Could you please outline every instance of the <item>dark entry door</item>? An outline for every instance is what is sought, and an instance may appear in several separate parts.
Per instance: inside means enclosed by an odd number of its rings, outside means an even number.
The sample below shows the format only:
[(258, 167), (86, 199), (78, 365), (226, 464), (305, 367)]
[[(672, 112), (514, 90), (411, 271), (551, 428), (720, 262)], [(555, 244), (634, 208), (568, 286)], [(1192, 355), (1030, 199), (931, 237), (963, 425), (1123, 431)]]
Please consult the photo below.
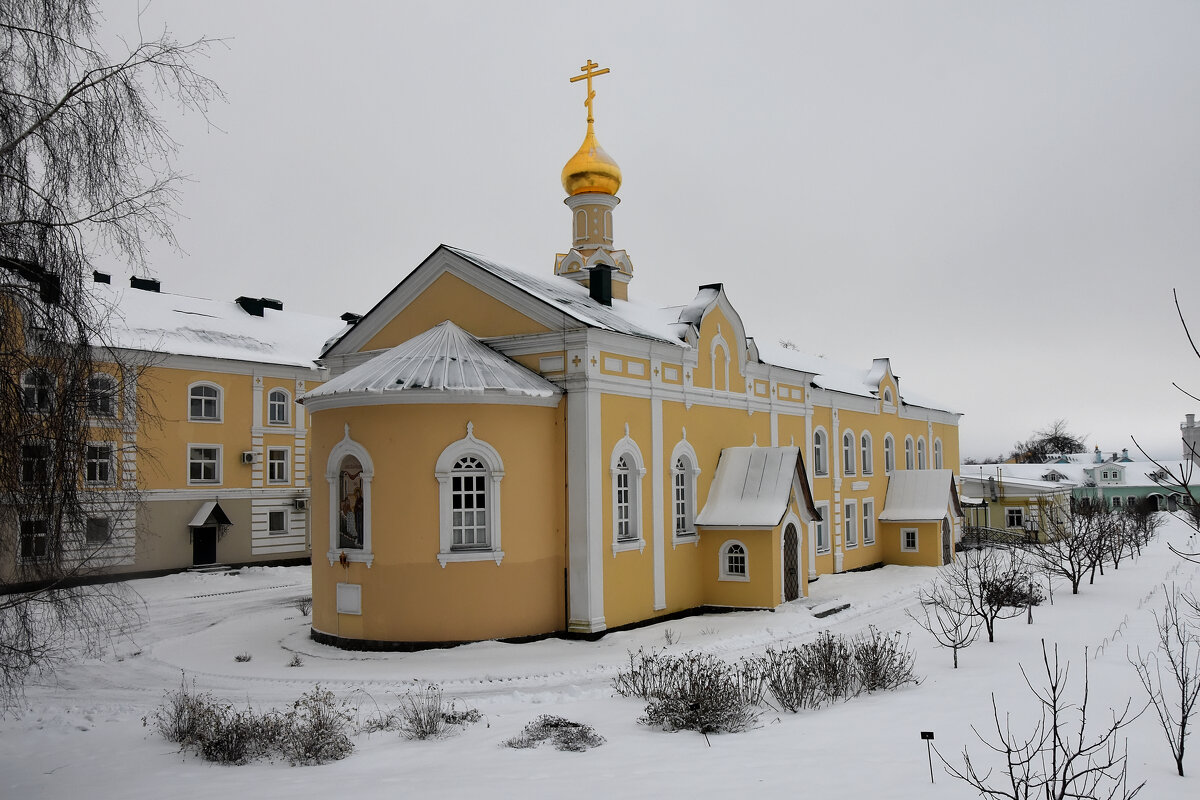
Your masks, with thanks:
[(799, 565), (799, 545), (797, 531), (794, 525), (789, 524), (785, 530), (784, 539), (784, 591), (785, 601), (791, 601), (799, 598), (800, 594)]
[(952, 559), (952, 540), (953, 538), (951, 526), (947, 518), (943, 518), (942, 525), (942, 564), (950, 564)]
[(216, 549), (217, 533), (216, 526), (192, 527), (193, 561), (194, 566), (208, 565), (216, 563)]

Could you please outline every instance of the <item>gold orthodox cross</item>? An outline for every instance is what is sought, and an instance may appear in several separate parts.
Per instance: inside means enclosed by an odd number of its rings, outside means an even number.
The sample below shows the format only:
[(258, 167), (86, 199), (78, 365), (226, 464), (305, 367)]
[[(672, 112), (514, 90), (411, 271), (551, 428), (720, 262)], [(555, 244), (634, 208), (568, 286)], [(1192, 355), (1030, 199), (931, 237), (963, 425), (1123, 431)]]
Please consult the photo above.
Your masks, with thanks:
[(592, 88), (592, 78), (610, 72), (608, 68), (598, 69), (599, 65), (595, 63), (589, 58), (588, 63), (579, 69), (585, 74), (571, 77), (569, 82), (576, 82), (586, 79), (587, 83), (587, 97), (585, 101), (585, 105), (588, 110), (588, 115), (587, 122), (590, 124), (594, 122), (593, 113), (593, 101), (595, 94)]

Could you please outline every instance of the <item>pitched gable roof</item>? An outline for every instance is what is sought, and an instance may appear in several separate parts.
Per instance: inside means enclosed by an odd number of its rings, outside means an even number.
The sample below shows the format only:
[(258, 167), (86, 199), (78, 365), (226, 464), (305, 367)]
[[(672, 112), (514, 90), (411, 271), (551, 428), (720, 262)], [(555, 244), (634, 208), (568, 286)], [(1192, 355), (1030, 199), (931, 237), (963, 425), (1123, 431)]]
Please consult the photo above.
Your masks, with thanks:
[(934, 521), (944, 518), (951, 507), (957, 516), (963, 516), (954, 482), (954, 476), (952, 470), (897, 470), (889, 478), (884, 508), (878, 517), (882, 521), (905, 522)]
[(727, 528), (773, 528), (783, 520), (794, 489), (803, 509), (811, 520), (820, 516), (814, 507), (798, 447), (763, 447), (752, 446), (724, 448), (721, 452), (715, 474), (704, 508), (696, 515), (696, 526)]

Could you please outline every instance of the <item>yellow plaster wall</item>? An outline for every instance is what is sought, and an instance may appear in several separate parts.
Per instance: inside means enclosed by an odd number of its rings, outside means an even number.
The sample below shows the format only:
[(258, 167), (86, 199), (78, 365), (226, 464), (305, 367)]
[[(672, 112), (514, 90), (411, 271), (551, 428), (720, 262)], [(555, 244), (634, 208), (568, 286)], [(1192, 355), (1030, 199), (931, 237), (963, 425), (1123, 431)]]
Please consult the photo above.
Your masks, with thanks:
[(445, 273), (439, 277), (363, 347), (364, 351), (388, 349), (408, 340), (448, 319), (452, 319), (458, 326), (479, 338), (544, 332), (548, 329), (516, 311), (506, 304), (450, 273)]
[[(697, 349), (699, 360), (693, 371), (693, 385), (697, 387), (723, 390), (741, 394), (745, 394), (745, 378), (740, 369), (739, 352), (744, 351), (745, 343), (737, 340), (734, 327), (719, 308), (713, 308), (701, 323)], [(712, 345), (713, 338), (719, 333), (725, 341), (726, 353), (729, 357), (729, 386), (720, 386), (724, 373), (724, 363), (717, 365), (717, 370), (713, 370)], [(713, 381), (713, 377), (717, 377), (717, 385)]]
[[(890, 522), (881, 522), (879, 530), (885, 563), (909, 566), (937, 566), (941, 564), (941, 537), (942, 533), (941, 522), (904, 523)], [(914, 552), (901, 550), (901, 536), (900, 532), (902, 528), (916, 528), (918, 532), (918, 551)]]
[[(563, 409), (510, 405), (410, 405), (333, 409), (314, 413), (311, 437), (314, 628), (342, 637), (404, 642), (460, 641), (536, 634), (565, 628), (564, 572), (566, 565), (565, 450)], [(498, 450), (506, 473), (501, 484), (501, 546), (506, 555), (499, 567), (492, 561), (439, 564), (439, 485), (434, 474), (437, 458), (448, 445), (464, 437), (468, 420), (474, 423), (474, 436)], [(346, 422), (352, 438), (367, 448), (375, 467), (371, 507), (373, 564), (329, 565), (329, 489), (324, 477), (331, 448), (343, 437)], [(363, 616), (336, 614), (336, 583), (361, 583)]]
[[(706, 605), (755, 608), (773, 608), (779, 605), (782, 589), (780, 572), (780, 528), (766, 530), (733, 530), (705, 529), (702, 538), (702, 576), (705, 586), (704, 601)], [(747, 569), (750, 580), (746, 582), (719, 580), (720, 550), (729, 540), (737, 540), (747, 547)]]

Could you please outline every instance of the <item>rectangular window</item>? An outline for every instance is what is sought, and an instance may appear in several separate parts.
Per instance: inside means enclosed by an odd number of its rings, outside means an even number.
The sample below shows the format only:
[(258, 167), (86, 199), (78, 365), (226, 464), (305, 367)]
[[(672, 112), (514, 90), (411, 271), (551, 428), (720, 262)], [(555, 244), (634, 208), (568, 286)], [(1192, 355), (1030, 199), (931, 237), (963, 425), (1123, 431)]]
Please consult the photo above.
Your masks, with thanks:
[(901, 550), (907, 552), (914, 552), (918, 551), (918, 533), (917, 529), (906, 528), (901, 530)]
[(109, 486), (113, 484), (113, 455), (114, 449), (111, 444), (100, 443), (86, 445), (85, 462), (85, 483), (95, 486)]
[(1019, 508), (1010, 507), (1006, 509), (1006, 527), (1013, 528), (1020, 528), (1024, 527), (1024, 520), (1023, 509)]
[(21, 448), (21, 483), (28, 485), (45, 485), (48, 481), (48, 472), (50, 453), (49, 444), (23, 444)]
[(819, 554), (824, 554), (830, 552), (829, 532), (829, 508), (827, 503), (824, 503), (815, 505), (822, 518), (814, 523), (815, 528), (814, 533), (816, 544), (816, 549)]
[(1122, 506), (1122, 499), (1118, 496), (1114, 496), (1112, 499), (1112, 506), (1115, 508)]
[(189, 393), (189, 419), (193, 421), (220, 421), (221, 417), (220, 398), (220, 391), (217, 387), (208, 385), (197, 385), (191, 387)]
[(108, 518), (94, 517), (90, 517), (86, 520), (85, 531), (85, 542), (89, 545), (103, 545), (109, 541), (111, 534), (111, 523)]
[(857, 511), (856, 504), (852, 501), (847, 501), (844, 507), (845, 547), (848, 549), (857, 547), (858, 543), (857, 534)]
[(486, 495), (485, 475), (481, 466), (472, 458), (470, 463), (464, 466), (456, 466), (451, 482), (452, 528), (452, 547), (468, 549), (488, 547)]
[(268, 531), (269, 535), (278, 535), (287, 533), (287, 512), (281, 510), (277, 511), (268, 511)]
[(676, 535), (690, 535), (692, 532), (689, 526), (690, 521), (688, 509), (687, 476), (684, 470), (677, 468), (673, 475), (673, 494), (675, 529)]
[(268, 448), (267, 459), (268, 473), (267, 478), (269, 483), (286, 483), (288, 480), (288, 470), (289, 452), (287, 448)]
[(863, 523), (862, 527), (863, 535), (863, 541), (865, 545), (871, 545), (875, 543), (875, 523), (873, 507), (874, 500), (864, 500), (862, 505), (863, 511)]
[(628, 469), (619, 469), (616, 476), (616, 510), (617, 518), (616, 522), (617, 540), (629, 540), (634, 538), (632, 530), (630, 515), (630, 493), (629, 482), (630, 478)]
[(20, 524), (20, 532), (19, 555), (22, 560), (31, 561), (47, 559), (48, 555), (48, 528), (47, 521), (43, 519), (36, 519), (32, 520), (22, 520)]
[(188, 480), (189, 484), (215, 484), (220, 482), (220, 460), (221, 448), (217, 446), (189, 446)]

